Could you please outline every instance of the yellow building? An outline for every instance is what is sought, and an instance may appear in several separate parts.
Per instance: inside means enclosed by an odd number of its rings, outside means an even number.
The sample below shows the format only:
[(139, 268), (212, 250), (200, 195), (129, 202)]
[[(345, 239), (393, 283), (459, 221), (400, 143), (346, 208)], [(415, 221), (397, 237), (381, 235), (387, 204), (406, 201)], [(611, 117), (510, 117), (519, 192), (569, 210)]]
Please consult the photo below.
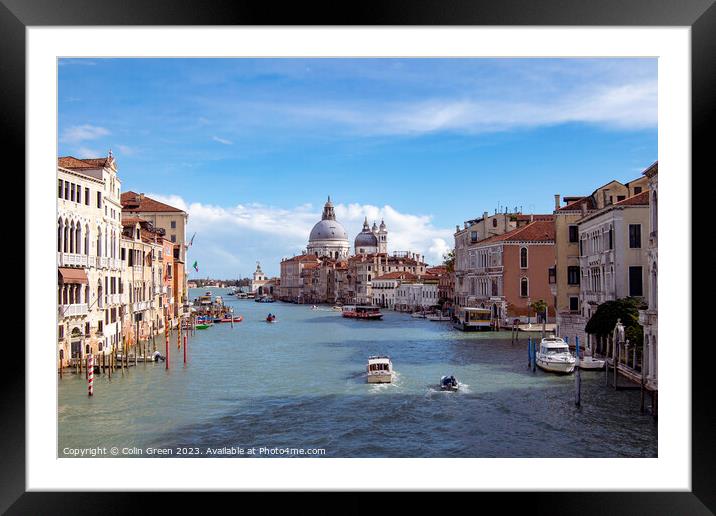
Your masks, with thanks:
[(557, 332), (562, 335), (579, 336), (583, 343), (585, 338), (584, 329), (585, 322), (580, 303), (580, 283), (582, 274), (579, 259), (579, 221), (590, 214), (648, 190), (648, 178), (641, 177), (623, 184), (615, 179), (596, 189), (588, 196), (572, 196), (561, 199), (567, 204), (562, 207), (559, 194), (555, 194), (555, 266), (552, 272), (556, 280), (552, 288), (557, 315)]

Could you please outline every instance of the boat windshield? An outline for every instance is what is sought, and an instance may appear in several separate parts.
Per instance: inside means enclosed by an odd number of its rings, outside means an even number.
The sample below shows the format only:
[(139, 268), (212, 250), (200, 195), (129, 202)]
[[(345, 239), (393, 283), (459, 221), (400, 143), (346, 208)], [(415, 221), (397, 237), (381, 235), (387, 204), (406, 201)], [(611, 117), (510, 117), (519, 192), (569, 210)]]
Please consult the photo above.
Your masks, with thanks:
[(562, 347), (555, 347), (545, 348), (544, 353), (548, 355), (560, 354), (567, 353), (569, 352), (569, 348), (566, 346)]
[(377, 363), (375, 364), (370, 364), (369, 366), (369, 370), (372, 371), (388, 371), (390, 366), (386, 363)]

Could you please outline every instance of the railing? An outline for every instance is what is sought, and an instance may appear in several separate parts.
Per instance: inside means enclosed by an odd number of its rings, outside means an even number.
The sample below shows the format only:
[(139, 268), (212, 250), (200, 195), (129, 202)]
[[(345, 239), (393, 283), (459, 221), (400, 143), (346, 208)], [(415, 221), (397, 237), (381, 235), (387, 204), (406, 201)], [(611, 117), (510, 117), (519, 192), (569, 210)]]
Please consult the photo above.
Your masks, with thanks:
[(88, 314), (88, 306), (85, 302), (84, 304), (79, 304), (59, 305), (58, 308), (59, 316), (62, 317), (83, 316)]
[(151, 302), (149, 301), (142, 301), (138, 302), (133, 303), (133, 311), (137, 312), (138, 311), (146, 310), (151, 308)]
[(96, 259), (96, 267), (99, 268), (107, 268), (108, 266), (108, 258), (105, 256), (97, 256)]
[(57, 252), (57, 262), (58, 266), (81, 266), (85, 267), (88, 266), (88, 256), (80, 254), (74, 253), (67, 253)]
[(108, 297), (108, 303), (111, 304), (122, 304), (122, 302), (123, 294), (116, 293), (114, 294), (110, 294)]

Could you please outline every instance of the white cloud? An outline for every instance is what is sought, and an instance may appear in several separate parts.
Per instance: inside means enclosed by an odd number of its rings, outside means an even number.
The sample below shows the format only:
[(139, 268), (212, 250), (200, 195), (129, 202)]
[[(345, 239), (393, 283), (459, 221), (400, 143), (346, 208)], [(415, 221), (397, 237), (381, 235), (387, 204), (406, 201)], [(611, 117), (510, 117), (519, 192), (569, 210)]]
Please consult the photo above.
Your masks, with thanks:
[(212, 140), (225, 145), (232, 145), (233, 143), (232, 141), (216, 136), (212, 136)]
[[(190, 248), (191, 260), (199, 260), (202, 276), (208, 274), (225, 277), (247, 276), (252, 272), (256, 260), (261, 261), (263, 269), (269, 274), (278, 275), (280, 259), (302, 253), (305, 248), (311, 228), (320, 219), (322, 206), (317, 207), (307, 204), (288, 209), (258, 204), (241, 204), (230, 207), (225, 207), (200, 203), (188, 203), (179, 196), (148, 193), (148, 196), (186, 211), (189, 215), (187, 238), (196, 232), (195, 244)], [(433, 226), (431, 216), (403, 213), (388, 205), (382, 207), (366, 204), (335, 205), (337, 219), (344, 227), (351, 243), (362, 227), (363, 220), (367, 216), (370, 224), (384, 220), (389, 232), (389, 251), (412, 251), (424, 254), (430, 264), (441, 263), (443, 254), (451, 247), (448, 243), (452, 241), (452, 230)]]
[(110, 134), (110, 131), (105, 128), (88, 124), (78, 125), (69, 127), (65, 129), (60, 137), (61, 142), (69, 144), (77, 144), (85, 141), (97, 139)]
[(300, 108), (292, 107), (283, 108), (295, 116), (345, 126), (362, 134), (393, 135), (415, 135), (443, 131), (482, 133), (547, 126), (568, 123), (585, 123), (596, 124), (610, 128), (637, 129), (657, 127), (657, 83), (655, 79), (623, 85), (602, 87), (523, 100), (466, 98), (462, 99), (435, 99), (410, 103), (353, 105), (313, 105)]

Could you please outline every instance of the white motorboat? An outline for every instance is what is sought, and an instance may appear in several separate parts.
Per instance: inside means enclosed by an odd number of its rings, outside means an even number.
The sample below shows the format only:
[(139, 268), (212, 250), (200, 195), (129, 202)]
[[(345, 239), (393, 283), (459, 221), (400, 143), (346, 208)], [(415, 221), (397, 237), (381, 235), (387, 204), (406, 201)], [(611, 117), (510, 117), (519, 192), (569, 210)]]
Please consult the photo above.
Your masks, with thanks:
[(426, 314), (422, 312), (413, 312), (411, 315), (412, 318), (420, 318), (424, 319), (426, 318)]
[(545, 371), (568, 374), (574, 371), (576, 360), (574, 356), (570, 353), (568, 345), (563, 339), (552, 335), (541, 340), (540, 347), (536, 354), (536, 365)]
[(381, 355), (382, 356), (371, 356), (368, 358), (367, 371), (367, 383), (391, 383), (393, 378), (393, 371), (392, 364), (390, 357)]
[(427, 319), (431, 321), (451, 321), (451, 317), (447, 315), (444, 315), (440, 313), (435, 313), (427, 315)]

